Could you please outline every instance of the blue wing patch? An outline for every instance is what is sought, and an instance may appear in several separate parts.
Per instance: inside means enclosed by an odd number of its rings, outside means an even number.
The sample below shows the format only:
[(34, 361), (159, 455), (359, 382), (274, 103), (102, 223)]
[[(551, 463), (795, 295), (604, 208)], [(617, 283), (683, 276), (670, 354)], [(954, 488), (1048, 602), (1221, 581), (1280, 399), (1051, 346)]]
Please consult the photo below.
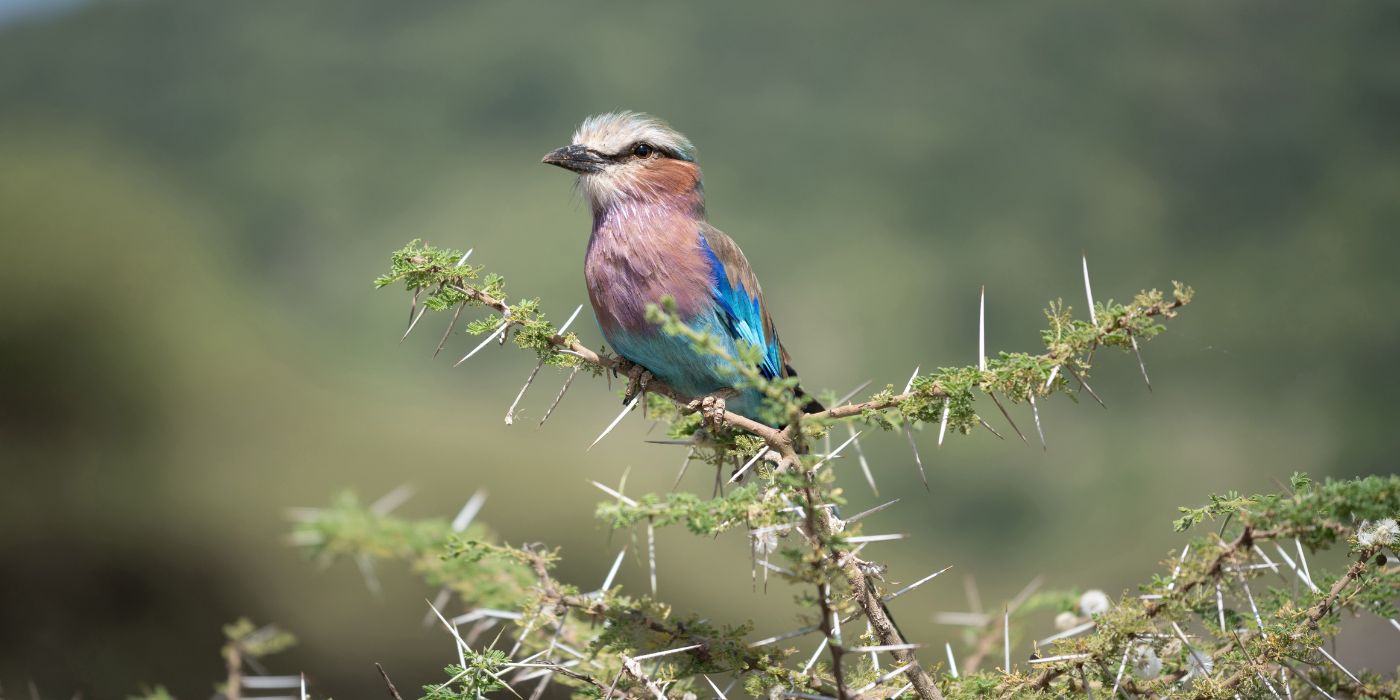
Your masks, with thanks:
[(721, 312), (720, 319), (729, 335), (736, 341), (741, 340), (752, 346), (763, 350), (763, 360), (759, 366), (760, 371), (768, 380), (779, 376), (782, 365), (780, 348), (776, 338), (765, 338), (764, 313), (757, 294), (752, 294), (740, 283), (737, 289), (732, 285), (724, 263), (718, 257), (710, 246), (703, 233), (700, 233), (700, 243), (711, 265), (711, 294)]

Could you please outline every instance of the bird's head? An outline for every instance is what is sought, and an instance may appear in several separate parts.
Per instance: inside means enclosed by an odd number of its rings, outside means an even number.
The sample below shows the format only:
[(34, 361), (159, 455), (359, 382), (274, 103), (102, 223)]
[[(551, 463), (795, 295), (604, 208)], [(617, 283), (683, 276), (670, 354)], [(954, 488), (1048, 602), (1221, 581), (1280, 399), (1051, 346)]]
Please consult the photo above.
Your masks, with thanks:
[(661, 120), (642, 113), (624, 111), (598, 115), (586, 118), (574, 133), (571, 144), (547, 153), (541, 161), (578, 173), (580, 188), (596, 211), (614, 204), (632, 201), (663, 201), (675, 198), (698, 198), (700, 191), (700, 170), (695, 161), (694, 147), (688, 139)]

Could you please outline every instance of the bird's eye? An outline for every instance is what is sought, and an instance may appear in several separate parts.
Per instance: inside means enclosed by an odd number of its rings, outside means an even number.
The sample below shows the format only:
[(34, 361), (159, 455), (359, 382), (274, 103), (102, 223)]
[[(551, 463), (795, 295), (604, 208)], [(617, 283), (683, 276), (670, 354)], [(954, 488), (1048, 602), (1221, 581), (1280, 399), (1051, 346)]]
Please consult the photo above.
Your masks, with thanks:
[(646, 158), (651, 156), (656, 151), (649, 144), (643, 143), (639, 143), (633, 147), (632, 152), (633, 155), (640, 158)]

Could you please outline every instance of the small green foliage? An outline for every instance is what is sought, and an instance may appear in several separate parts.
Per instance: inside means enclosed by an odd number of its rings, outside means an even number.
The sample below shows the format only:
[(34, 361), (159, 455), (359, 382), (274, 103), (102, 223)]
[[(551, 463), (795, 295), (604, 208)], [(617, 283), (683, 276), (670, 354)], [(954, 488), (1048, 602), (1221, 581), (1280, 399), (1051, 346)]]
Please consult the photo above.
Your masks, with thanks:
[(466, 665), (455, 664), (447, 666), (444, 671), (449, 680), (440, 684), (423, 686), (424, 693), (423, 700), (477, 700), (486, 694), (507, 687), (500, 676), (508, 670), (504, 665), (510, 661), (505, 652), (497, 649), (488, 649), (484, 651), (475, 651), (466, 648), (462, 652)]
[(237, 621), (223, 627), (223, 631), (226, 638), (225, 652), (226, 656), (236, 650), (244, 658), (259, 658), (284, 651), (296, 644), (295, 636), (270, 625), (258, 627), (246, 618), (241, 618)]
[(162, 685), (157, 685), (153, 688), (147, 687), (143, 687), (137, 695), (128, 696), (126, 700), (175, 700), (175, 697)]

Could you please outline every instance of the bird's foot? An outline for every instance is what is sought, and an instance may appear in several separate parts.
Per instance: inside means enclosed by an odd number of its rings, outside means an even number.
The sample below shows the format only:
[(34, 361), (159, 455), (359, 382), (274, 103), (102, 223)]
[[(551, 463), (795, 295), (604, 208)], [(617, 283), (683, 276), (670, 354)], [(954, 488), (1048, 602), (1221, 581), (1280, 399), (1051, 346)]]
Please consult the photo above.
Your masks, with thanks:
[(645, 391), (647, 385), (654, 379), (654, 375), (643, 366), (634, 364), (627, 372), (629, 382), (625, 392), (623, 403), (629, 403), (641, 393)]
[(718, 394), (712, 394), (701, 398), (699, 409), (702, 416), (704, 425), (720, 428), (725, 426), (726, 403), (725, 396)]

